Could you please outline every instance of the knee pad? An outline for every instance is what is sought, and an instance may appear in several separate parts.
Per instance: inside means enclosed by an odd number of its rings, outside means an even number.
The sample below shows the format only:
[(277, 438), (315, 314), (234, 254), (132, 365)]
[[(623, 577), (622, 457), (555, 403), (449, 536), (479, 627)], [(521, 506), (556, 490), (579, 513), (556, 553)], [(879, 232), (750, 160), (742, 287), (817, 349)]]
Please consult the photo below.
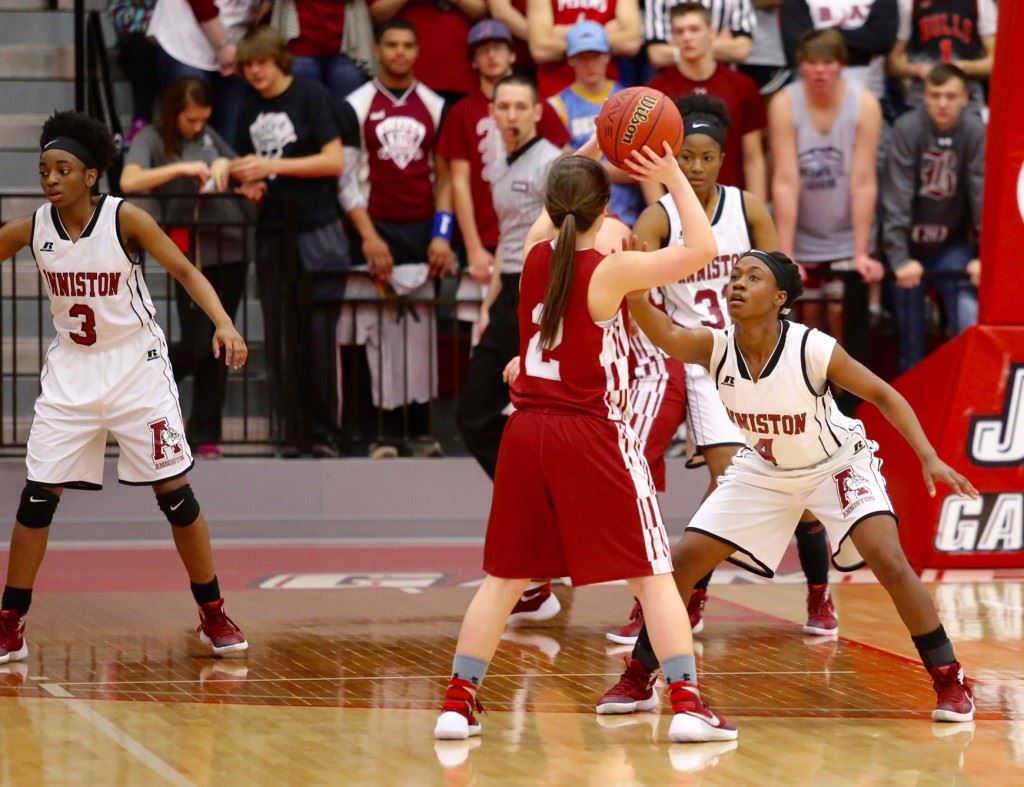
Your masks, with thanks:
[(190, 485), (187, 484), (177, 489), (157, 496), (157, 502), (161, 510), (172, 525), (178, 527), (183, 527), (193, 524), (200, 514), (200, 507), (193, 493)]
[(60, 498), (48, 487), (33, 481), (28, 481), (22, 492), (17, 513), (17, 521), (24, 526), (30, 528), (45, 528), (50, 526)]

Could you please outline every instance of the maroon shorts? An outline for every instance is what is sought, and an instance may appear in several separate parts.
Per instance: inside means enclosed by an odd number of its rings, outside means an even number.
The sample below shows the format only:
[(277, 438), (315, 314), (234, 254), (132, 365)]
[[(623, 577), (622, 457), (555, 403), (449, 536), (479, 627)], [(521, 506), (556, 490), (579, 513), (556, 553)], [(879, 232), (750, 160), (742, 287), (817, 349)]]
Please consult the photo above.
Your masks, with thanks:
[(574, 586), (671, 572), (672, 568), (668, 541), (650, 474), (637, 437), (626, 425), (587, 415), (521, 409), (512, 415), (506, 424), (500, 446), (484, 555), (484, 570), (490, 575), (505, 578), (557, 577), (571, 576)]
[(674, 436), (685, 419), (687, 402), (684, 365), (676, 359), (668, 358), (664, 360), (664, 372), (656, 378), (633, 380), (630, 389), (631, 404), (634, 413), (630, 424), (641, 440), (645, 457), (649, 465), (656, 490), (662, 493), (666, 488), (666, 475), (665, 454)]

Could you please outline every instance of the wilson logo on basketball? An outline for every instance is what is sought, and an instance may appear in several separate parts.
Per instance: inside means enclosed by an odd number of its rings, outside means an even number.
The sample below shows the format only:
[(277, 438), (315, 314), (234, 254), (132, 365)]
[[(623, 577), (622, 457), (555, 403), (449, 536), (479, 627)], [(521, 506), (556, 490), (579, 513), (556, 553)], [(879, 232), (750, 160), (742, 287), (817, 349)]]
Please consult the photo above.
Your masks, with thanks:
[(833, 475), (837, 488), (838, 496), (842, 510), (844, 516), (863, 503), (874, 499), (867, 480), (848, 466)]
[(184, 459), (183, 444), (183, 435), (170, 427), (166, 417), (148, 424), (152, 434), (152, 455), (154, 464), (157, 469), (171, 465)]
[(640, 126), (649, 120), (651, 111), (657, 106), (658, 101), (658, 97), (651, 95), (644, 95), (640, 99), (630, 119), (622, 139), (624, 143), (628, 145), (632, 143)]

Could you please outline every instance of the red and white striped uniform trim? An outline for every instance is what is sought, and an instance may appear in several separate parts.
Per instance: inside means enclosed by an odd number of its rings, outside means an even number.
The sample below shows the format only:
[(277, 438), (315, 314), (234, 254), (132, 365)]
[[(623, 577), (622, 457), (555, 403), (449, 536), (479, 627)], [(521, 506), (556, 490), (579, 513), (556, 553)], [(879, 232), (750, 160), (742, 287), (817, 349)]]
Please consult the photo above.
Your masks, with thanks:
[(630, 475), (637, 495), (636, 499), (643, 535), (647, 559), (651, 566), (652, 574), (672, 573), (672, 562), (668, 537), (664, 527), (652, 477), (639, 439), (628, 425), (620, 421), (615, 424), (618, 434), (618, 445), (627, 471)]

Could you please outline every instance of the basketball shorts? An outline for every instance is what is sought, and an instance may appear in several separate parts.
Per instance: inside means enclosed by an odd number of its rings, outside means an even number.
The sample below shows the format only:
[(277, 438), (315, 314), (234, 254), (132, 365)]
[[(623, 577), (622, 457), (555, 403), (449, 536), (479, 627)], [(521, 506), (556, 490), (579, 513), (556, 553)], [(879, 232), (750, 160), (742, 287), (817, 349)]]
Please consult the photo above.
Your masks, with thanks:
[(30, 481), (73, 488), (98, 489), (102, 487), (105, 448), (108, 432), (119, 444), (118, 477), (123, 484), (147, 485), (184, 475), (194, 463), (185, 435), (178, 394), (161, 329), (153, 325), (120, 345), (103, 351), (82, 351), (64, 340), (52, 344), (41, 373), (41, 394), (37, 400), (27, 448), (27, 476)]
[(829, 459), (808, 468), (780, 469), (762, 459), (758, 452), (742, 449), (721, 478), (717, 487), (696, 512), (687, 529), (705, 534), (735, 547), (736, 551), (728, 560), (760, 576), (771, 577), (781, 560), (802, 513), (806, 509), (816, 516), (826, 530), (832, 549), (832, 562), (839, 571), (854, 571), (865, 564), (849, 536), (860, 522), (874, 515), (895, 515), (881, 471), (881, 462), (875, 455), (877, 444), (859, 438), (850, 441)]
[(745, 446), (745, 440), (738, 427), (729, 420), (726, 410), (720, 399), (713, 379), (705, 368), (697, 364), (685, 364), (685, 370), (687, 423), (689, 447), (687, 459), (687, 467), (699, 467), (705, 463), (701, 453), (703, 449), (722, 446)]
[(514, 578), (571, 576), (574, 586), (672, 572), (670, 550), (651, 476), (637, 437), (626, 424), (586, 415), (519, 409), (508, 420), (501, 441), (484, 553), (484, 570), (493, 577)]
[(666, 475), (665, 454), (686, 413), (685, 373), (682, 363), (675, 359), (663, 357), (636, 367), (629, 389), (631, 407), (633, 414), (629, 424), (640, 440), (657, 492), (666, 491)]

